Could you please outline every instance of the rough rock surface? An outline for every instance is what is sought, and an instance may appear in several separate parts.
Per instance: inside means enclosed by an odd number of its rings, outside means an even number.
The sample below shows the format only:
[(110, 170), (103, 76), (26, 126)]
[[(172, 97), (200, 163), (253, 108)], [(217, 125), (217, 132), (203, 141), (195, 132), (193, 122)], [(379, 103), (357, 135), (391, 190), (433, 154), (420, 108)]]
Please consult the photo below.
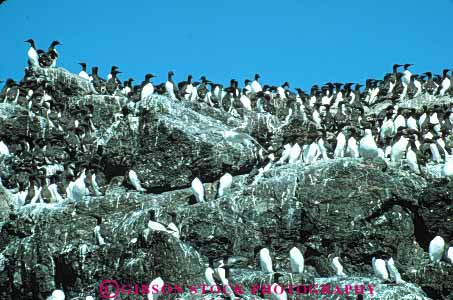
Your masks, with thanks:
[[(374, 285), (375, 295), (364, 295), (362, 299), (453, 299), (453, 266), (444, 262), (433, 266), (428, 257), (429, 241), (436, 235), (442, 235), (449, 245), (453, 244), (452, 203), (453, 183), (448, 179), (426, 179), (405, 170), (391, 167), (379, 159), (370, 161), (348, 158), (316, 162), (308, 167), (302, 164), (275, 166), (255, 182), (248, 175), (256, 163), (259, 150), (275, 143), (294, 142), (305, 135), (297, 125), (297, 119), (283, 128), (279, 120), (268, 114), (249, 113), (245, 121), (201, 104), (177, 102), (163, 96), (155, 96), (130, 106), (131, 113), (125, 117), (122, 108), (127, 99), (93, 94), (89, 83), (61, 69), (49, 70), (37, 69), (38, 78), (44, 78), (65, 96), (71, 113), (81, 104), (93, 104), (96, 108), (92, 116), (97, 130), (93, 143), (102, 145), (112, 159), (102, 162), (109, 183), (104, 196), (88, 197), (83, 202), (47, 203), (29, 204), (14, 212), (7, 210), (4, 198), (9, 195), (0, 187), (2, 218), (0, 222), (0, 299), (45, 299), (55, 288), (62, 288), (70, 299), (83, 299), (88, 295), (99, 296), (99, 283), (106, 278), (129, 284), (146, 283), (159, 276), (171, 284), (188, 285), (202, 283), (207, 257), (221, 257), (226, 254), (243, 257), (243, 264), (232, 269), (231, 281), (243, 285), (249, 292), (253, 284), (269, 282), (269, 275), (260, 272), (256, 250), (262, 246), (267, 235), (272, 237), (271, 253), (275, 270), (282, 272), (281, 285), (295, 282), (340, 285), (360, 283)], [(394, 285), (375, 279), (371, 266), (372, 257), (393, 258), (406, 284)], [(166, 232), (146, 232), (149, 208), (156, 209), (159, 222), (167, 224), (171, 221), (168, 213), (176, 212), (181, 235), (180, 241)], [(301, 243), (307, 271), (301, 276), (289, 276), (290, 269), (288, 255), (295, 242)], [(0, 128), (23, 128), (17, 119), (10, 119), (24, 109), (4, 104), (1, 108)], [(131, 190), (122, 178), (132, 163), (147, 192), (141, 193)], [(192, 204), (190, 183), (195, 176), (204, 182), (207, 202)], [(233, 186), (224, 197), (217, 198), (217, 181), (227, 170), (234, 175)], [(95, 216), (102, 216), (106, 232), (106, 245), (96, 246), (94, 235)], [(330, 265), (333, 256), (341, 257), (347, 278), (336, 278)], [(8, 158), (0, 158), (2, 169), (0, 175), (12, 174)], [(44, 120), (30, 128), (38, 132), (50, 125)], [(187, 289), (178, 298), (196, 299)], [(247, 293), (242, 298), (259, 299), (264, 295)], [(342, 299), (359, 299), (355, 294)], [(313, 299), (308, 296), (298, 296), (299, 299)], [(176, 294), (162, 297), (175, 298)], [(115, 159), (126, 156), (127, 160)]]

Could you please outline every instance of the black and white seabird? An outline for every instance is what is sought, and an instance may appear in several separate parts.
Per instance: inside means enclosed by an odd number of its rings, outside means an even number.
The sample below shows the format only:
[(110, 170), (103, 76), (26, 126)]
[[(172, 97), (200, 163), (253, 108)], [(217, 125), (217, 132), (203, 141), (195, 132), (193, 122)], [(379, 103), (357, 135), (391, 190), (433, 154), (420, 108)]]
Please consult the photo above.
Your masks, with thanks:
[(256, 93), (255, 94), (262, 91), (262, 89), (261, 85), (258, 81), (260, 77), (260, 75), (259, 74), (255, 74), (255, 80), (252, 82), (251, 87), (252, 93)]
[(111, 79), (113, 75), (114, 72), (120, 68), (118, 67), (114, 65), (114, 66), (111, 67), (111, 71), (110, 72), (107, 76), (107, 80)]
[(77, 63), (82, 67), (82, 69), (79, 73), (79, 76), (85, 79), (90, 80), (90, 77), (86, 71), (87, 69), (87, 64), (82, 62), (79, 62), (81, 63)]
[(334, 269), (336, 276), (346, 276), (346, 275), (343, 270), (345, 270), (344, 269), (340, 261), (340, 258), (338, 257), (334, 257), (331, 264), (333, 269)]
[(123, 73), (120, 71), (115, 69), (115, 70), (112, 71), (111, 78), (107, 80), (106, 84), (106, 88), (107, 92), (111, 95), (114, 95), (117, 90), (120, 86), (120, 83), (118, 78), (117, 77), (118, 74)]
[(430, 242), (429, 247), (429, 256), (431, 261), (435, 263), (437, 263), (441, 260), (444, 253), (445, 243), (444, 239), (441, 236), (437, 236)]
[(177, 99), (177, 97), (176, 96), (178, 91), (176, 86), (173, 82), (173, 77), (174, 73), (173, 71), (169, 71), (168, 74), (168, 78), (165, 84), (166, 93), (168, 94), (171, 99)]
[(31, 44), (30, 45), (30, 47), (27, 53), (28, 57), (28, 65), (31, 66), (35, 67), (39, 67), (39, 56), (36, 48), (35, 43), (33, 39), (29, 39), (24, 42)]
[(106, 244), (105, 237), (106, 237), (105, 234), (104, 226), (102, 222), (102, 217), (100, 216), (95, 216), (97, 223), (94, 229), (95, 240), (96, 240), (97, 245), (102, 246)]
[(58, 53), (56, 49), (54, 48), (58, 45), (62, 45), (59, 41), (55, 40), (51, 42), (51, 44), (47, 52), (47, 53), (51, 59), (52, 60), (51, 63), (50, 67), (54, 67), (56, 66), (56, 62), (58, 57)]
[(105, 83), (106, 83), (105, 79), (101, 78), (98, 74), (98, 68), (97, 66), (93, 66), (92, 68), (92, 72), (91, 76), (94, 87), (96, 91), (102, 94), (104, 94), (106, 91)]
[(154, 87), (150, 80), (155, 77), (157, 76), (150, 74), (149, 73), (145, 75), (145, 79), (144, 80), (141, 84), (141, 90), (140, 99), (143, 100), (148, 99), (154, 92)]
[(374, 256), (372, 259), (372, 267), (374, 272), (376, 276), (377, 277), (384, 281), (389, 279), (389, 275), (387, 269), (385, 260), (381, 259), (376, 259)]
[(202, 183), (198, 177), (197, 177), (192, 181), (191, 185), (191, 189), (196, 199), (196, 201), (197, 203), (204, 202), (204, 188)]
[(180, 95), (179, 95), (181, 99), (184, 98), (185, 100), (189, 100), (192, 92), (193, 87), (192, 80), (193, 76), (189, 74), (187, 79), (186, 81), (182, 81), (178, 83), (178, 88)]

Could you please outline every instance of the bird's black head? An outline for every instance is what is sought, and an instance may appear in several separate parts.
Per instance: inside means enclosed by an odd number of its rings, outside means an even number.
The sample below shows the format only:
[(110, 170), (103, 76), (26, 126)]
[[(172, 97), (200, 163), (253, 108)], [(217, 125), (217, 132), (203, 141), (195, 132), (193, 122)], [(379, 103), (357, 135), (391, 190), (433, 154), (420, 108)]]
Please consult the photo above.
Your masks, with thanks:
[(62, 45), (63, 44), (58, 41), (59, 40), (54, 40), (51, 44), (50, 48), (51, 47), (52, 48), (58, 45)]
[(413, 66), (413, 64), (404, 64), (404, 69), (406, 70), (411, 66)]
[(5, 85), (9, 87), (16, 85), (16, 83), (13, 79), (9, 78), (8, 80), (7, 78)]
[(173, 71), (169, 71), (168, 74), (170, 76), (174, 75), (174, 72)]
[(254, 80), (258, 80), (260, 77), (260, 75), (259, 74), (255, 74), (254, 78), (256, 79)]
[(86, 66), (86, 63), (81, 62), (77, 63), (82, 66), (84, 68), (86, 68), (87, 64)]
[(148, 80), (157, 76), (154, 75), (149, 73), (145, 75), (145, 79)]
[(286, 87), (289, 88), (290, 87), (289, 82), (284, 82), (285, 83), (281, 86), (284, 88)]
[(35, 43), (33, 39), (29, 39), (24, 42), (31, 44), (30, 45), (34, 47)]

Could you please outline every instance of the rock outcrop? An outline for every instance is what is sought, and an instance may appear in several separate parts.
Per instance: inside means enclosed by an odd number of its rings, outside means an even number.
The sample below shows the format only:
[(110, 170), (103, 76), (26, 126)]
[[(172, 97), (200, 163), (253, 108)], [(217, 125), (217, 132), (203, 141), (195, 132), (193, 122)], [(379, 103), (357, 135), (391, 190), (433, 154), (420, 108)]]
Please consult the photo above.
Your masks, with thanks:
[[(144, 101), (131, 102), (127, 97), (96, 94), (90, 83), (62, 69), (33, 69), (24, 82), (43, 82), (51, 86), (65, 106), (61, 119), (77, 115), (89, 115), (95, 129), (87, 140), (84, 155), (72, 158), (66, 151), (79, 146), (52, 144), (43, 153), (32, 158), (45, 165), (62, 158), (70, 163), (99, 165), (106, 177), (102, 196), (88, 196), (82, 201), (66, 201), (62, 203), (30, 203), (17, 210), (9, 210), (12, 195), (6, 179), (0, 189), (0, 299), (46, 299), (55, 288), (63, 289), (68, 299), (83, 299), (88, 295), (98, 296), (101, 280), (112, 279), (132, 285), (150, 282), (160, 276), (166, 283), (184, 285), (203, 283), (204, 271), (209, 257), (238, 256), (242, 263), (232, 268), (230, 281), (242, 285), (247, 292), (242, 297), (246, 299), (261, 299), (263, 295), (250, 293), (254, 284), (270, 282), (269, 274), (260, 273), (256, 254), (268, 236), (272, 238), (271, 254), (275, 270), (285, 275), (279, 280), (282, 285), (293, 283), (341, 285), (369, 284), (374, 287), (374, 295), (363, 295), (363, 299), (439, 299), (453, 297), (453, 265), (443, 262), (437, 265), (430, 262), (428, 254), (429, 243), (434, 236), (441, 235), (450, 246), (453, 242), (452, 211), (453, 184), (449, 178), (435, 179), (417, 175), (405, 169), (392, 166), (378, 158), (371, 160), (347, 158), (318, 161), (308, 166), (302, 163), (274, 165), (267, 173), (256, 175), (261, 153), (287, 142), (302, 139), (305, 132), (296, 119), (287, 124), (267, 113), (247, 112), (242, 119), (201, 103), (181, 102), (157, 94)], [(29, 110), (19, 103), (1, 103), (0, 108), (0, 130), (10, 137), (20, 138), (27, 130), (45, 139), (58, 140), (58, 134), (52, 124), (52, 116), (31, 118)], [(406, 284), (395, 285), (375, 279), (371, 265), (372, 257), (387, 259), (393, 257)], [(147, 230), (149, 209), (156, 210), (158, 222), (171, 223), (170, 213), (175, 211), (181, 236), (179, 240), (167, 232)], [(306, 268), (304, 275), (290, 275), (289, 252), (296, 242), (302, 244)], [(18, 175), (17, 156), (0, 157), (0, 177), (7, 179)], [(194, 203), (190, 184), (196, 176), (204, 183), (206, 202)], [(218, 179), (226, 172), (233, 174), (233, 185), (223, 197), (217, 197)], [(136, 192), (124, 177), (132, 166), (147, 192)], [(335, 255), (342, 259), (346, 278), (336, 277), (330, 264)], [(102, 217), (105, 245), (97, 245), (94, 235), (97, 217)], [(162, 295), (162, 298), (196, 299), (186, 288), (181, 295)], [(344, 299), (360, 299), (355, 295), (344, 295)], [(298, 295), (297, 299), (312, 299), (307, 295)], [(92, 111), (82, 112), (85, 107), (93, 107)], [(141, 295), (134, 295), (134, 299), (147, 298)], [(332, 294), (323, 299), (337, 299)], [(101, 145), (102, 157), (96, 151)]]

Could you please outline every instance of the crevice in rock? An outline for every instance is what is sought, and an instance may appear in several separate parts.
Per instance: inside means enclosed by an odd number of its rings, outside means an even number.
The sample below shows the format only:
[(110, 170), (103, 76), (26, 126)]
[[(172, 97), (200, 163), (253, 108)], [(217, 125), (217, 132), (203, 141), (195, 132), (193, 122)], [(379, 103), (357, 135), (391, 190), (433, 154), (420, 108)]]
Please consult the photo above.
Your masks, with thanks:
[(56, 288), (61, 288), (64, 290), (68, 290), (75, 286), (76, 276), (76, 272), (72, 269), (71, 265), (66, 263), (65, 259), (63, 256), (59, 256), (54, 258), (55, 264), (55, 272), (54, 279)]
[(400, 199), (394, 197), (384, 202), (380, 209), (374, 212), (365, 219), (369, 221), (380, 216), (391, 209), (395, 205), (401, 206), (403, 208), (407, 209), (411, 212), (413, 220), (414, 228), (414, 237), (417, 242), (421, 247), (427, 251), (431, 240), (433, 237), (430, 233), (422, 217), (418, 211), (419, 207), (410, 203), (405, 201), (401, 201)]

